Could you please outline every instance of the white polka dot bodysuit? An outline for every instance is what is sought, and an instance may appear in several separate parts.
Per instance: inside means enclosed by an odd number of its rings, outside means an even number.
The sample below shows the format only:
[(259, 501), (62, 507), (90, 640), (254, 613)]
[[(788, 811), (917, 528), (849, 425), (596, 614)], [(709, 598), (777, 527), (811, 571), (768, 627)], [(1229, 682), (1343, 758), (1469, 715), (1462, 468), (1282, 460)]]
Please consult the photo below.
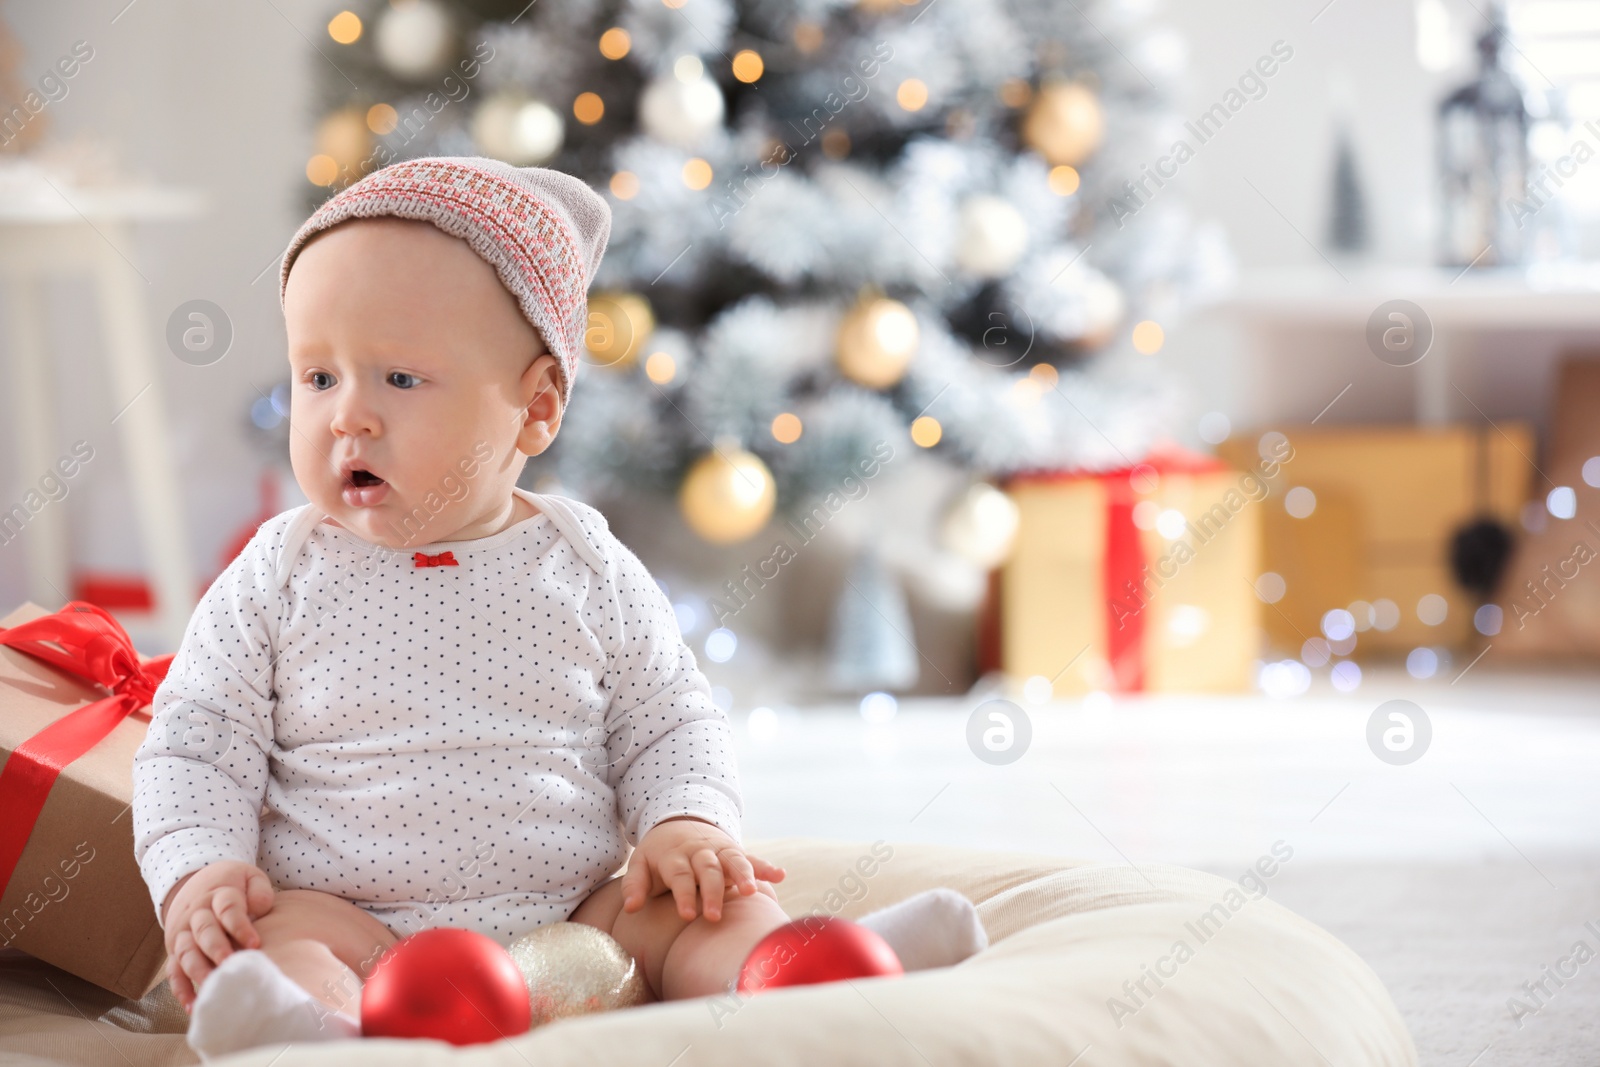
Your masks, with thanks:
[[(133, 818), (136, 858), (157, 910), (179, 878), (210, 863), (231, 858), (261, 867), (276, 888), (318, 889), (352, 901), (402, 937), (433, 924), (474, 929), (506, 945), (539, 925), (567, 919), (594, 887), (616, 872), (643, 835), (664, 818), (688, 814), (715, 824), (739, 842), (742, 808), (728, 722), (678, 628), (670, 603), (635, 554), (614, 537), (600, 512), (573, 499), (516, 491), (540, 513), (488, 537), (393, 551), (330, 524), (309, 504), (268, 519), (202, 598), (152, 706), (152, 726), (135, 756)], [(443, 560), (420, 566), (413, 552)]]

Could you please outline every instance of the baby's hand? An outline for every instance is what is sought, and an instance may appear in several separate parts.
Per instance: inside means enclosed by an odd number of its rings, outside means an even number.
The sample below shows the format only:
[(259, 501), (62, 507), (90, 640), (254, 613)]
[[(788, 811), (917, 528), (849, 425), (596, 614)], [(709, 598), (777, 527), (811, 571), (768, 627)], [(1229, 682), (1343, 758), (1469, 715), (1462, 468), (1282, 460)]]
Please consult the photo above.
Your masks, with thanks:
[(256, 866), (236, 861), (218, 861), (185, 876), (168, 895), (163, 920), (170, 986), (187, 1011), (192, 1006), (197, 988), (212, 969), (237, 948), (258, 948), (262, 941), (252, 922), (272, 909), (275, 894), (267, 875)]
[(725, 886), (733, 885), (745, 896), (757, 893), (756, 878), (779, 882), (786, 876), (784, 870), (748, 854), (725, 833), (712, 824), (687, 816), (679, 816), (660, 822), (646, 834), (631, 857), (623, 879), (624, 911), (634, 912), (643, 907), (647, 899), (670, 890), (675, 897), (679, 914), (687, 921), (697, 917), (696, 898), (697, 882), (707, 920), (720, 920)]

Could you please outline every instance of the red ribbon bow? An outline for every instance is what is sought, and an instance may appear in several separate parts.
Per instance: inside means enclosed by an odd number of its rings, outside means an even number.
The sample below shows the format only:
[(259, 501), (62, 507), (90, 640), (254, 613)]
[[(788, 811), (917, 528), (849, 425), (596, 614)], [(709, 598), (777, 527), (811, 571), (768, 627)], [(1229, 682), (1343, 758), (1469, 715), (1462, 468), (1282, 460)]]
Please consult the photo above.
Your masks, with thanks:
[(4, 892), (26, 846), (53, 784), (64, 768), (103, 740), (125, 717), (148, 706), (175, 656), (170, 654), (141, 663), (128, 634), (108, 612), (86, 601), (71, 601), (57, 612), (14, 627), (0, 627), (0, 644), (29, 654), (66, 673), (111, 690), (113, 694), (76, 709), (18, 745), (0, 772), (0, 845), (0, 896)]
[(415, 567), (450, 566), (459, 566), (458, 562), (450, 550), (436, 555), (430, 555), (420, 552), (414, 554)]
[(1097, 479), (1105, 486), (1107, 504), (1102, 584), (1106, 612), (1107, 658), (1116, 690), (1131, 692), (1143, 691), (1146, 683), (1146, 657), (1144, 613), (1128, 607), (1136, 602), (1147, 563), (1140, 533), (1132, 517), (1139, 493), (1154, 491), (1161, 477), (1170, 474), (1201, 474), (1227, 469), (1227, 465), (1215, 458), (1173, 448), (1156, 448), (1140, 463), (1104, 471), (1061, 470), (1020, 472), (1006, 482), (1010, 485), (1031, 481)]

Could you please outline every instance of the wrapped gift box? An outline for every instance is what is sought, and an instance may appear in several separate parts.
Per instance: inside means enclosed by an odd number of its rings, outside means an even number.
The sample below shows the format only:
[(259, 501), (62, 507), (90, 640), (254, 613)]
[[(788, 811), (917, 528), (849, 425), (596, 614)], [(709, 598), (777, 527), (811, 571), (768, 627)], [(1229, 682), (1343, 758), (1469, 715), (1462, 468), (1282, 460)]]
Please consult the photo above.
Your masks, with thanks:
[(1057, 697), (1097, 690), (1226, 691), (1249, 687), (1260, 646), (1260, 604), (1250, 583), (1259, 570), (1260, 524), (1267, 484), (1255, 475), (1197, 455), (1171, 453), (1127, 469), (1099, 474), (1033, 473), (1012, 477), (1003, 487), (1020, 508), (1020, 525), (1014, 550), (995, 581), (997, 631), (992, 640), (1007, 676), (1046, 678)]
[[(1283, 595), (1262, 616), (1270, 641), (1280, 649), (1299, 651), (1308, 639), (1321, 638), (1324, 613), (1340, 607), (1358, 615), (1353, 654), (1404, 652), (1419, 646), (1462, 646), (1471, 641), (1477, 600), (1457, 583), (1450, 566), (1450, 545), (1455, 532), (1482, 514), (1493, 515), (1517, 534), (1533, 476), (1534, 438), (1529, 426), (1505, 421), (1496, 426), (1417, 429), (1402, 427), (1293, 427), (1261, 437), (1234, 437), (1218, 447), (1219, 456), (1238, 465), (1257, 457), (1263, 440), (1289, 439), (1293, 454), (1272, 479), (1272, 506), (1265, 510), (1263, 570), (1283, 578)], [(1311, 490), (1310, 512), (1301, 498), (1298, 516), (1286, 509), (1291, 489)], [(1447, 608), (1442, 620), (1418, 608), (1429, 595), (1442, 597)], [(1399, 614), (1366, 608), (1392, 602)]]
[[(76, 648), (66, 641), (57, 666), (32, 652), (0, 645), (0, 844), (0, 946), (18, 949), (124, 997), (140, 998), (161, 980), (165, 958), (163, 934), (133, 855), (132, 806), (132, 759), (149, 725), (148, 701), (172, 657), (146, 658), (137, 653), (113, 617), (91, 605), (75, 601), (55, 615), (29, 602), (0, 620), (7, 629), (40, 619), (68, 618), (89, 637)], [(0, 638), (15, 639), (18, 633), (0, 630)]]
[(1541, 460), (1539, 489), (1546, 492), (1559, 485), (1573, 491), (1572, 517), (1563, 519), (1546, 511), (1542, 529), (1528, 534), (1521, 540), (1495, 601), (1502, 609), (1501, 631), (1492, 638), (1496, 658), (1560, 658), (1591, 662), (1600, 657), (1600, 540), (1600, 422), (1594, 415), (1600, 408), (1600, 352), (1567, 357), (1559, 369), (1547, 448)]

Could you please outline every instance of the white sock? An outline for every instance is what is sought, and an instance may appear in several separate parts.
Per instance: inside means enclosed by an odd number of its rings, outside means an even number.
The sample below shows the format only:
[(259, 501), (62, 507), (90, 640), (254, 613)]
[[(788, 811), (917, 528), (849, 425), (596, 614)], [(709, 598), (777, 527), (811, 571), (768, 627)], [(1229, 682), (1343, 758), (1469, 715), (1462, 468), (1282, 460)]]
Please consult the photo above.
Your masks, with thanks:
[(202, 981), (192, 1009), (187, 1034), (188, 1044), (204, 1061), (243, 1049), (282, 1042), (317, 1042), (360, 1037), (359, 1018), (334, 1010), (292, 981), (265, 952), (253, 949), (236, 950)]
[(854, 920), (882, 936), (896, 953), (907, 972), (929, 968), (954, 965), (988, 946), (988, 938), (972, 903), (956, 890), (942, 887), (928, 890)]

